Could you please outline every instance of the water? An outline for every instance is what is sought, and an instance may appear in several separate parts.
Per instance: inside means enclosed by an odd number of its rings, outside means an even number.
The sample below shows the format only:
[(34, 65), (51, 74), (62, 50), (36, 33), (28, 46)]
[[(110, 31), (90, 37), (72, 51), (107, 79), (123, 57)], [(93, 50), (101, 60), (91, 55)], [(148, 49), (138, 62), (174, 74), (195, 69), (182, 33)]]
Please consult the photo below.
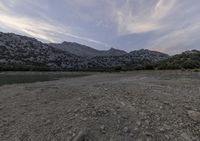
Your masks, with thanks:
[(62, 73), (46, 72), (3, 72), (1, 73), (0, 74), (0, 86), (5, 85), (11, 84), (24, 83), (30, 83), (39, 82), (50, 81), (57, 80), (63, 78), (68, 78), (77, 77), (86, 76), (90, 74), (84, 73), (75, 73), (71, 72), (67, 73), (61, 72)]

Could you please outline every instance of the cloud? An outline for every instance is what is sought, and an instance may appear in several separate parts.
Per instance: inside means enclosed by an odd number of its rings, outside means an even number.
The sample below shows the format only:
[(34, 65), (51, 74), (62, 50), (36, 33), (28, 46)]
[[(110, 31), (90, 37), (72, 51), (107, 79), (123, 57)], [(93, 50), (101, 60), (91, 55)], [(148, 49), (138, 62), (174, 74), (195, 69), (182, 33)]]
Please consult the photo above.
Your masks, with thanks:
[(107, 45), (104, 43), (99, 41), (84, 37), (73, 34), (70, 28), (63, 27), (60, 25), (59, 27), (58, 24), (53, 25), (48, 23), (44, 21), (38, 20), (22, 17), (18, 17), (10, 16), (0, 15), (0, 23), (4, 25), (5, 25), (11, 29), (18, 30), (27, 34), (33, 37), (35, 37), (41, 40), (49, 42), (59, 42), (62, 40), (58, 38), (61, 36), (66, 36), (82, 40), (89, 42), (92, 42), (98, 44)]
[(165, 18), (165, 16), (166, 16), (171, 13), (172, 13), (172, 10), (175, 5), (177, 1), (175, 0), (166, 0), (168, 1), (164, 0), (158, 0), (158, 2), (157, 2), (151, 17), (155, 20), (159, 20)]
[[(3, 29), (6, 29), (12, 31), (17, 31), (20, 33), (27, 34), (25, 35), (31, 36), (43, 41), (48, 42), (60, 42), (64, 39), (69, 37), (97, 44), (101, 44), (102, 45), (107, 46), (105, 43), (89, 38), (78, 35), (72, 31), (71, 27), (65, 25), (65, 26), (62, 25), (54, 21), (50, 19), (52, 18), (47, 17), (42, 13), (40, 13), (40, 16), (45, 17), (42, 21), (40, 18), (33, 17), (19, 16), (15, 15), (13, 11), (7, 6), (2, 3), (0, 3), (0, 7), (3, 11), (4, 12), (0, 13), (0, 23)], [(9, 2), (9, 6), (14, 6), (14, 2), (10, 3)], [(42, 7), (43, 6), (38, 7), (41, 9)], [(33, 2), (32, 5), (34, 4)]]
[(7, 27), (11, 29), (18, 30), (34, 37), (36, 37), (40, 39), (52, 42), (56, 40), (52, 37), (50, 35), (51, 32), (58, 32), (62, 30), (62, 29), (52, 25), (40, 20), (30, 19), (32, 18), (21, 17), (17, 17), (13, 16), (5, 15), (0, 14), (0, 21), (1, 25), (7, 26)]
[(159, 38), (158, 38), (152, 42), (149, 48), (155, 50), (163, 52), (167, 52), (171, 54), (179, 53), (183, 51), (188, 50), (188, 47), (190, 47), (190, 49), (198, 48), (199, 46), (200, 35), (199, 37), (200, 29), (200, 22), (198, 23), (197, 23), (181, 27), (178, 29), (173, 30), (175, 31), (169, 32), (165, 34)]
[(8, 9), (1, 1), (0, 4), (0, 12), (8, 11)]
[[(123, 35), (127, 34), (136, 33), (150, 32), (151, 31), (157, 30), (163, 27), (161, 23), (163, 18), (171, 13), (172, 8), (174, 7), (176, 0), (162, 0), (154, 1), (153, 3), (149, 3), (145, 4), (146, 1), (141, 3), (140, 1), (132, 0), (134, 1), (127, 0), (121, 5), (116, 5), (116, 3), (111, 3), (113, 8), (112, 9), (113, 16), (116, 23), (118, 27), (119, 34)], [(135, 6), (134, 8), (132, 7)]]
[(199, 12), (200, 13), (200, 0), (72, 0), (59, 0), (59, 2), (55, 0), (50, 1), (48, 0), (36, 0), (32, 1), (24, 0), (0, 0), (0, 29), (7, 32), (15, 32), (35, 37), (46, 42), (61, 42), (65, 40), (82, 43), (91, 46), (101, 49), (106, 49), (110, 46), (112, 46), (130, 51), (135, 49), (144, 48), (148, 48), (162, 51), (173, 54), (174, 53), (193, 48), (198, 48), (200, 28), (198, 24), (200, 20)]

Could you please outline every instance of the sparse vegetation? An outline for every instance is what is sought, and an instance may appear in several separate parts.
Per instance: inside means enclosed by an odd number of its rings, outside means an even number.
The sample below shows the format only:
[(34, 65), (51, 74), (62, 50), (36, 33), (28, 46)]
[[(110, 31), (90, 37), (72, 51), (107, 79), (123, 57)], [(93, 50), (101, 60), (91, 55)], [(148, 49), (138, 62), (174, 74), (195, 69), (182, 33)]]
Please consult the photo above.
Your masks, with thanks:
[(187, 51), (181, 54), (173, 56), (170, 58), (159, 62), (155, 67), (159, 69), (179, 69), (183, 70), (188, 69), (199, 69), (200, 67), (200, 51), (194, 50), (190, 51)]
[[(184, 52), (184, 53), (170, 57), (169, 55), (162, 53), (143, 49), (126, 53), (112, 49), (112, 56), (106, 55), (108, 56), (83, 57), (72, 54), (66, 51), (55, 48), (47, 44), (40, 42), (35, 39), (19, 35), (11, 34), (0, 33), (0, 43), (1, 41), (0, 50), (0, 71), (7, 71), (5, 70), (14, 71), (18, 70), (23, 71), (53, 71), (51, 70), (60, 71), (120, 71), (139, 70), (143, 70), (164, 69), (162, 70), (171, 69), (179, 69), (183, 70), (188, 69), (200, 69), (200, 52), (196, 50)], [(77, 49), (80, 44), (75, 44)], [(113, 55), (113, 53), (117, 53), (117, 55)], [(123, 55), (118, 54), (121, 52)], [(65, 43), (66, 46), (69, 43)]]

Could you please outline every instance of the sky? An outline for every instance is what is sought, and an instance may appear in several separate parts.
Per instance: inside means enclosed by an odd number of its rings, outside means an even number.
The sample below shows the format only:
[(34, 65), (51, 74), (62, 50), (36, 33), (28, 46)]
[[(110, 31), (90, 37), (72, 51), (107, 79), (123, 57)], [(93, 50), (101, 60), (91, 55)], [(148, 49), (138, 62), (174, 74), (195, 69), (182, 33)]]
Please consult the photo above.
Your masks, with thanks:
[(108, 49), (112, 47), (128, 51), (131, 51), (144, 48), (172, 54), (176, 54), (187, 50), (196, 49), (200, 49), (200, 0), (0, 0), (0, 32), (11, 32), (23, 35), (34, 37), (41, 41), (49, 43), (50, 42), (60, 43), (64, 41), (75, 42), (83, 44), (102, 50)]

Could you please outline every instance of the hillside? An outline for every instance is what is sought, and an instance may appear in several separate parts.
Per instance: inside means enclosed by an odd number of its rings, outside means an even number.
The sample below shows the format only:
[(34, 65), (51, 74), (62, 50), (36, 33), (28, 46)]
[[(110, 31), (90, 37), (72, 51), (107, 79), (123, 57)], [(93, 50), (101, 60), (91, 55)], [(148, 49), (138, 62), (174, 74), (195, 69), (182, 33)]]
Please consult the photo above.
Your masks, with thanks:
[(4, 33), (0, 33), (0, 70), (78, 70), (82, 68), (84, 63), (83, 63), (81, 58), (77, 56), (67, 52), (57, 49), (54, 48), (48, 45), (38, 41), (35, 39), (10, 33), (6, 34)]
[(104, 56), (119, 56), (124, 55), (127, 53), (124, 51), (112, 48), (108, 50), (97, 50), (93, 48), (83, 45), (77, 43), (69, 42), (64, 42), (60, 44), (53, 43), (49, 44), (49, 45), (59, 49), (61, 49), (70, 53), (74, 54), (78, 56), (87, 57)]
[(155, 66), (159, 69), (199, 69), (200, 67), (200, 51), (196, 50), (191, 50), (193, 51), (188, 51), (181, 53), (183, 54), (178, 54), (166, 60), (160, 62)]
[[(84, 57), (81, 54), (80, 56), (70, 53), (77, 49), (76, 47), (70, 51), (68, 51), (53, 47), (48, 44), (43, 43), (33, 38), (18, 35), (11, 33), (0, 33), (0, 70), (9, 70), (13, 71), (20, 70), (44, 70), (67, 71), (101, 71), (120, 70), (124, 70), (147, 69), (153, 69), (152, 64), (165, 59), (169, 58), (169, 56), (165, 54), (158, 52), (143, 49), (135, 51), (121, 55), (120, 54), (121, 51), (115, 49), (111, 49), (105, 52), (107, 55), (102, 56), (102, 54), (98, 56), (93, 57), (89, 55)], [(83, 46), (82, 50), (93, 50), (95, 53), (95, 49)], [(76, 44), (75, 42), (71, 44)]]
[(162, 53), (159, 52), (142, 49), (140, 50), (133, 51), (122, 56), (99, 56), (92, 58), (89, 62), (89, 69), (100, 70), (110, 69), (113, 70), (136, 70), (149, 69), (153, 69), (153, 64), (159, 61), (169, 58), (169, 55)]

